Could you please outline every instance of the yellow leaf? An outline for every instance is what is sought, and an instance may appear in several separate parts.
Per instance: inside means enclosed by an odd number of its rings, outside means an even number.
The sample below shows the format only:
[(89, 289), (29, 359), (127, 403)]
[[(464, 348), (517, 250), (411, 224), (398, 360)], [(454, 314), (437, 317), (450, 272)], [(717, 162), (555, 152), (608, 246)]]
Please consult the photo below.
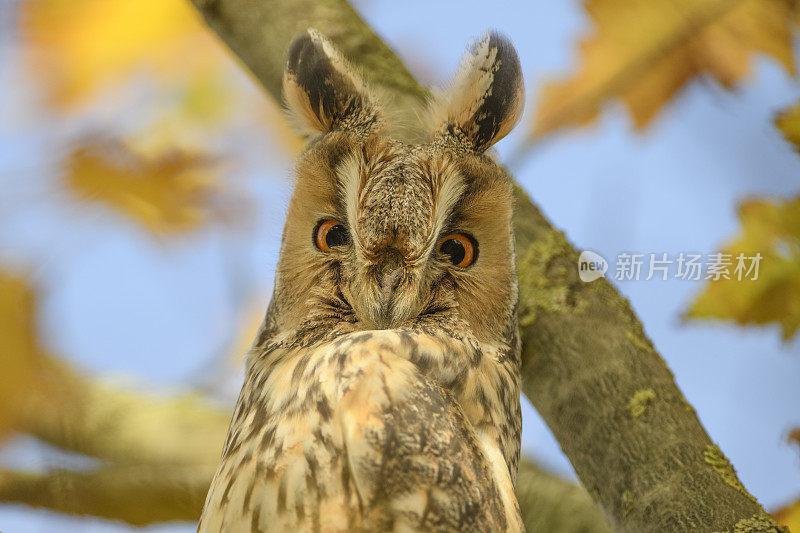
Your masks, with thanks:
[(791, 73), (795, 72), (792, 44), (793, 19), (799, 11), (795, 0), (587, 0), (585, 7), (595, 26), (595, 32), (580, 42), (581, 66), (577, 73), (565, 80), (544, 84), (531, 136), (535, 139), (565, 127), (585, 125), (595, 119), (602, 106), (612, 99), (621, 99), (628, 107), (637, 130), (644, 128), (684, 84), (697, 75), (710, 75), (728, 89), (750, 74), (752, 52), (759, 52), (772, 56)]
[(800, 500), (799, 500), (784, 507), (779, 510), (772, 513), (773, 517), (779, 525), (788, 527), (792, 531), (800, 531)]
[(36, 298), (33, 290), (23, 279), (8, 272), (0, 271), (0, 439), (15, 424), (22, 403), (36, 383), (37, 367), (42, 356), (37, 340), (35, 320), (36, 316)]
[(129, 75), (137, 69), (154, 69), (161, 76), (180, 75), (200, 63), (208, 63), (208, 53), (216, 52), (218, 57), (222, 57), (188, 0), (24, 0), (21, 16), (24, 37), (31, 45), (31, 57), (35, 73), (42, 78), (54, 103), (63, 106), (82, 101), (103, 85)]
[(122, 143), (88, 144), (74, 151), (67, 160), (65, 181), (68, 189), (82, 198), (103, 203), (128, 216), (152, 232), (162, 234), (183, 232), (194, 229), (212, 218), (214, 193), (217, 189), (210, 171), (210, 162), (205, 158), (189, 153), (175, 150), (155, 155), (146, 155), (132, 150)]
[(787, 141), (788, 141), (794, 145), (796, 150), (800, 151), (800, 101), (798, 103), (778, 115), (775, 120), (776, 125), (782, 132)]
[(789, 340), (800, 327), (800, 197), (784, 200), (755, 199), (743, 202), (738, 209), (742, 228), (740, 235), (723, 249), (722, 253), (731, 254), (734, 264), (736, 256), (742, 252), (748, 258), (760, 253), (762, 257), (759, 266), (758, 279), (752, 280), (745, 276), (741, 281), (732, 275), (725, 279), (708, 281), (702, 292), (691, 305), (686, 316), (692, 318), (732, 320), (739, 324), (760, 324), (777, 323), (781, 325), (783, 340)]
[[(241, 68), (211, 32), (188, 0), (21, 0), (21, 28), (31, 66), (51, 104), (59, 108), (109, 101), (95, 98), (100, 91), (114, 88), (114, 103), (121, 112), (135, 106), (136, 120), (113, 121), (104, 136), (139, 142), (146, 136), (149, 146), (192, 146), (194, 150), (214, 142), (214, 136), (219, 135), (221, 127), (256, 127), (266, 125), (273, 130), (277, 145), (294, 156), (303, 144), (289, 128), (277, 103), (264, 98), (263, 92), (253, 85), (253, 80), (241, 76)], [(144, 100), (129, 95), (135, 91), (118, 91), (120, 86), (148, 89), (148, 98)], [(108, 111), (101, 108), (100, 115), (105, 121)]]

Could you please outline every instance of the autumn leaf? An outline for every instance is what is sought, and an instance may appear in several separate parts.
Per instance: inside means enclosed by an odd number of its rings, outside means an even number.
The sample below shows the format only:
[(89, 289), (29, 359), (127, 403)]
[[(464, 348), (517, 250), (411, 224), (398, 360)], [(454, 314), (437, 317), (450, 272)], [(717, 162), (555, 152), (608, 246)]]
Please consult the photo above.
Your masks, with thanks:
[(772, 513), (771, 514), (778, 524), (784, 526), (788, 527), (790, 531), (800, 531), (800, 499)]
[(37, 369), (42, 356), (37, 340), (35, 321), (36, 317), (36, 299), (34, 291), (23, 278), (6, 271), (0, 271), (0, 369), (0, 434), (0, 438), (14, 426), (22, 403), (36, 383)]
[(789, 433), (788, 439), (790, 442), (794, 442), (796, 445), (800, 446), (800, 428), (796, 428)]
[(86, 145), (74, 151), (67, 160), (65, 180), (67, 188), (80, 198), (105, 204), (126, 215), (152, 232), (158, 234), (180, 233), (194, 229), (210, 220), (214, 212), (214, 194), (219, 189), (214, 180), (211, 170), (211, 162), (206, 158), (184, 151), (174, 150), (154, 155), (141, 154), (120, 142), (106, 142)]
[[(299, 151), (299, 138), (289, 128), (277, 103), (268, 100), (252, 81), (241, 75), (241, 68), (205, 25), (191, 3), (186, 0), (22, 0), (20, 20), (29, 63), (49, 103), (60, 110), (80, 106), (82, 113), (99, 107), (97, 122), (102, 122), (105, 136), (130, 140), (147, 136), (150, 144), (167, 151), (177, 145), (191, 145), (196, 151), (213, 143), (223, 128), (243, 127), (271, 129), (278, 145), (292, 155)], [(117, 113), (135, 112), (136, 119), (107, 120), (109, 102)], [(98, 97), (109, 89), (114, 89), (112, 101)], [(149, 98), (139, 97), (145, 89)]]
[(692, 304), (686, 314), (687, 318), (732, 320), (740, 325), (779, 323), (784, 341), (790, 339), (800, 327), (800, 197), (792, 199), (782, 200), (756, 199), (743, 202), (739, 208), (739, 217), (742, 227), (740, 235), (720, 252), (731, 255), (733, 263), (740, 252), (746, 257), (752, 257), (759, 252), (762, 258), (759, 264), (758, 278), (754, 280), (744, 276), (741, 281), (731, 274), (730, 278), (708, 281), (702, 292)]
[(645, 128), (670, 99), (692, 78), (702, 75), (712, 76), (725, 88), (731, 88), (750, 74), (753, 53), (758, 52), (772, 56), (791, 74), (795, 73), (792, 45), (793, 18), (800, 10), (794, 0), (586, 0), (585, 7), (595, 27), (594, 33), (580, 42), (580, 67), (576, 73), (564, 80), (548, 83), (543, 86), (531, 136), (534, 140), (562, 128), (586, 125), (596, 118), (602, 107), (612, 99), (620, 99), (626, 104), (637, 129)]
[(209, 62), (209, 54), (216, 54), (217, 61), (223, 55), (208, 35), (189, 2), (180, 0), (25, 0), (21, 8), (22, 35), (30, 45), (30, 56), (34, 72), (44, 83), (53, 103), (61, 107), (79, 103), (94, 95), (99, 88), (128, 76), (138, 69), (152, 69), (162, 78), (173, 78)]
[(775, 119), (775, 124), (782, 132), (786, 140), (794, 145), (795, 149), (800, 153), (800, 101), (792, 107), (778, 114)]

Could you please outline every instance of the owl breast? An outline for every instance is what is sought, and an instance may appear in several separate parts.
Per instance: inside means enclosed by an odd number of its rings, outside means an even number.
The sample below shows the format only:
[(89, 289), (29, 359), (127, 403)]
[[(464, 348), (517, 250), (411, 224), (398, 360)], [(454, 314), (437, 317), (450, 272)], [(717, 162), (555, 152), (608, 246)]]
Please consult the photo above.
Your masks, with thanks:
[(474, 432), (448, 392), (423, 377), (413, 359), (440, 359), (440, 354), (460, 348), (450, 340), (427, 338), (421, 343), (418, 335), (400, 330), (348, 334), (309, 353), (278, 348), (252, 366), (238, 404), (220, 468), (212, 484), (199, 530), (204, 531), (501, 531), (517, 529), (512, 483), (504, 461), (488, 455)]

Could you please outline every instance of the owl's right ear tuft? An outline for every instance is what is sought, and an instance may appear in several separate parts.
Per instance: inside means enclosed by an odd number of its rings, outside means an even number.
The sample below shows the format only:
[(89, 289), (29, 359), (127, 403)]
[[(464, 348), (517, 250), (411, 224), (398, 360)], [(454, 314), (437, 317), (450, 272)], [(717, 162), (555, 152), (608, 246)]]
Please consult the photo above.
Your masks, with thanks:
[(366, 135), (382, 123), (378, 107), (365, 84), (335, 47), (316, 30), (310, 29), (294, 39), (290, 45), (283, 80), (284, 97), (291, 118), (302, 135), (324, 134), (334, 130), (349, 130)]
[(524, 105), (524, 84), (519, 59), (513, 45), (506, 37), (490, 31), (467, 52), (453, 82), (449, 88), (438, 93), (432, 102), (429, 111), (430, 126), (433, 135), (443, 138), (471, 151), (482, 153), (510, 132), (520, 119)]

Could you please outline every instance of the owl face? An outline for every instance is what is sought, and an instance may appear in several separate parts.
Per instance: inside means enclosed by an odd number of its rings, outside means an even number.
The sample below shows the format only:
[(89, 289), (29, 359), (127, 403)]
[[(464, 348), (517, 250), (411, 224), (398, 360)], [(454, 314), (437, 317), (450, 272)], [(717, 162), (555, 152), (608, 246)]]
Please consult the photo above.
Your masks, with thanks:
[(314, 137), (296, 167), (296, 186), (289, 207), (276, 279), (277, 331), (312, 329), (336, 332), (407, 327), (416, 328), (443, 328), (473, 336), (477, 341), (495, 343), (507, 337), (516, 324), (515, 310), (517, 293), (511, 226), (512, 196), (510, 181), (484, 151), (508, 132), (520, 115), (523, 90), (518, 60), (509, 43), (497, 35), (490, 35), (469, 52), (451, 90), (440, 94), (432, 104), (429, 143), (409, 146), (390, 137), (380, 109), (370, 92), (328, 42), (312, 31), (294, 41), (283, 82), (288, 105), (304, 131)]

